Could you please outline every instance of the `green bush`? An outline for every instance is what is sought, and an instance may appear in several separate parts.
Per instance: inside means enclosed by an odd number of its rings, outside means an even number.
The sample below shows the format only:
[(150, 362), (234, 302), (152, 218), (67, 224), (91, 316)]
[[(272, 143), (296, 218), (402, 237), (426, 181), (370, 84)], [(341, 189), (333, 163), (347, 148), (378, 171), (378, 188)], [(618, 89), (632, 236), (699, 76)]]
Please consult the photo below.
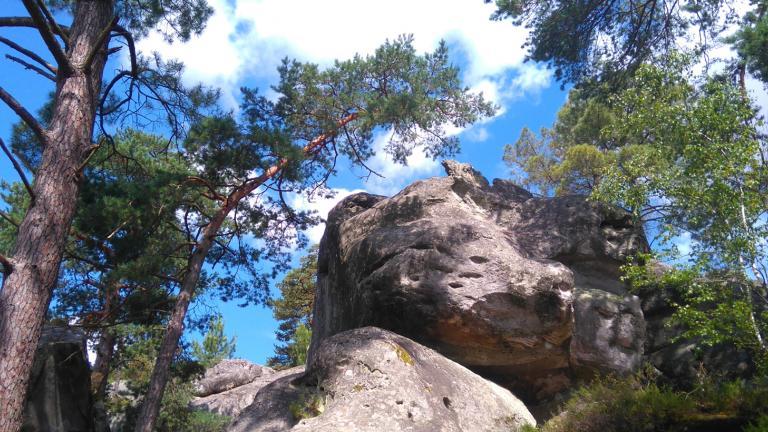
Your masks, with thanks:
[(656, 384), (641, 375), (622, 379), (610, 377), (602, 378), (576, 391), (563, 407), (562, 413), (540, 426), (538, 430), (545, 432), (609, 432), (613, 431), (630, 432), (718, 430), (755, 432), (768, 430), (768, 403), (768, 384), (764, 380), (724, 382), (706, 380), (689, 392), (676, 391)]

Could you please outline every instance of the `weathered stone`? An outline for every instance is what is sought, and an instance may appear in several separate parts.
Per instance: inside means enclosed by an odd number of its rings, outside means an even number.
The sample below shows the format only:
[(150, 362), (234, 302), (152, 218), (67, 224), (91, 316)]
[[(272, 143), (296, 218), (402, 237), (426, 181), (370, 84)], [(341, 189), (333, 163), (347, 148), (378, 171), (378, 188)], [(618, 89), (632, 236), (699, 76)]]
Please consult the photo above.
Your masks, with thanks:
[(409, 339), (378, 328), (367, 327), (341, 333), (326, 339), (316, 347), (313, 358), (304, 375), (291, 375), (273, 382), (261, 390), (253, 403), (229, 427), (232, 432), (258, 431), (369, 432), (392, 431), (517, 431), (526, 423), (535, 424), (535, 420), (522, 403), (508, 391), (476, 375), (460, 365)]
[(36, 351), (29, 384), (23, 424), (20, 431), (27, 432), (89, 432), (93, 430), (93, 421), (92, 402), (90, 390), (90, 371), (85, 350), (85, 336), (73, 328), (46, 326), (43, 331)]
[(292, 375), (304, 371), (304, 366), (300, 366), (280, 371), (275, 371), (270, 368), (260, 366), (248, 363), (248, 365), (261, 368), (261, 373), (249, 382), (235, 387), (225, 386), (230, 389), (221, 392), (207, 395), (207, 396), (194, 398), (190, 403), (190, 407), (197, 410), (203, 410), (230, 417), (235, 417), (239, 415), (242, 410), (252, 404), (257, 393), (264, 387), (274, 381), (288, 375)]
[[(538, 198), (509, 182), (496, 179), (491, 185), (468, 165), (450, 162), (444, 163), (449, 176), (418, 181), (389, 199), (362, 193), (345, 198), (330, 212), (319, 255), (311, 358), (321, 340), (342, 331), (374, 324), (411, 338), (534, 399), (545, 398), (571, 385), (571, 345), (574, 328), (573, 301), (574, 290), (603, 290), (621, 296), (622, 311), (627, 288), (619, 281), (619, 266), (628, 255), (648, 249), (641, 227), (634, 226), (630, 215), (620, 209), (591, 202), (582, 197)], [(611, 350), (593, 357), (609, 361), (605, 366), (583, 360), (601, 371), (616, 371), (620, 349), (607, 342), (594, 348)], [(641, 355), (644, 341), (628, 343)], [(644, 329), (629, 333), (641, 338)], [(641, 313), (636, 324), (644, 327)], [(596, 331), (597, 326), (583, 326)]]
[(576, 325), (570, 348), (571, 365), (579, 375), (590, 375), (596, 372), (626, 374), (638, 369), (643, 360), (643, 345), (645, 341), (645, 326), (639, 298), (632, 295), (621, 296), (600, 290), (591, 289), (578, 290), (574, 304)]
[(196, 383), (195, 392), (196, 396), (202, 397), (216, 393), (220, 393), (249, 383), (253, 381), (264, 374), (268, 374), (274, 372), (270, 369), (241, 359), (224, 359), (211, 368), (207, 369), (203, 377)]

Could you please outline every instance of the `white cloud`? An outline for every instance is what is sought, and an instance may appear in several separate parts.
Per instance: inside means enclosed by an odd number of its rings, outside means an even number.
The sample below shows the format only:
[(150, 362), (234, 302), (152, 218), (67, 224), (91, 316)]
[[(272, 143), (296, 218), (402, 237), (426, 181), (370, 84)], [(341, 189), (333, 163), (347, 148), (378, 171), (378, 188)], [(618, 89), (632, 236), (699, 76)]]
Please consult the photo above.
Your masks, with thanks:
[(511, 84), (525, 90), (536, 90), (549, 83), (550, 75), (537, 73), (531, 65), (523, 65), (525, 51), (522, 47), (528, 31), (507, 21), (490, 21), (489, 17), (495, 8), (492, 4), (474, 3), (463, 0), (391, 0), (385, 3), (368, 3), (349, 0), (239, 0), (232, 2), (225, 0), (208, 0), (215, 12), (203, 33), (186, 44), (167, 45), (159, 35), (153, 35), (139, 42), (139, 49), (145, 52), (158, 51), (165, 57), (182, 59), (187, 66), (187, 79), (191, 82), (199, 81), (224, 88), (225, 102), (233, 106), (238, 86), (244, 77), (274, 81), (280, 60), (286, 56), (328, 65), (336, 59), (351, 58), (354, 54), (370, 54), (386, 40), (405, 34), (413, 34), (415, 47), (421, 52), (432, 51), (441, 39), (448, 41), (453, 58), (461, 58), (465, 81), (471, 86), (490, 78), (499, 85), (498, 77), (511, 72), (521, 74)]
[[(340, 201), (344, 198), (355, 193), (362, 192), (364, 190), (349, 190), (342, 188), (332, 189), (335, 194), (332, 198), (313, 197), (311, 200), (304, 195), (296, 195), (291, 202), (292, 207), (297, 210), (304, 211), (316, 211), (323, 220), (327, 219), (329, 211)], [(322, 223), (309, 229), (305, 233), (312, 243), (319, 243), (325, 230), (325, 223)]]
[[(406, 165), (395, 162), (384, 150), (388, 142), (393, 136), (393, 131), (377, 134), (373, 142), (374, 156), (366, 164), (379, 175), (371, 175), (366, 182), (366, 187), (373, 193), (390, 196), (398, 192), (405, 186), (415, 179), (433, 175), (438, 172), (439, 162), (427, 156), (421, 148), (414, 149), (413, 154), (406, 159)], [(461, 133), (460, 129), (456, 128), (447, 134), (451, 135)]]

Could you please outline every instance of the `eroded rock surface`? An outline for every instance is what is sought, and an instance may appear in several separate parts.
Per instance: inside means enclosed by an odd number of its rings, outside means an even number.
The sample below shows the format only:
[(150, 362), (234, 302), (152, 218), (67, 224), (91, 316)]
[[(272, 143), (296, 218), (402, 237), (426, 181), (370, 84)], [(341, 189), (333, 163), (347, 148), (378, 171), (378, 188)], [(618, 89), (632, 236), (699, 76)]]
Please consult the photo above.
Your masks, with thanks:
[(326, 339), (317, 346), (306, 373), (289, 375), (272, 382), (261, 390), (252, 404), (230, 426), (230, 432), (260, 431), (265, 432), (289, 431), (338, 432), (421, 431), (425, 432), (498, 431), (517, 431), (526, 423), (536, 423), (522, 402), (505, 389), (488, 381), (432, 350), (402, 336), (375, 327), (366, 327), (341, 333)]
[[(444, 163), (448, 176), (418, 181), (391, 198), (359, 193), (343, 199), (330, 213), (319, 253), (318, 289), (315, 304), (311, 358), (322, 340), (342, 331), (370, 325), (384, 328), (411, 338), (484, 375), (488, 376), (532, 400), (542, 399), (570, 386), (575, 371), (588, 368), (620, 372), (631, 369), (642, 356), (644, 325), (637, 303), (619, 280), (619, 266), (627, 255), (648, 249), (641, 227), (634, 226), (630, 215), (619, 209), (588, 201), (581, 197), (537, 198), (509, 181), (495, 180), (491, 184), (469, 165), (448, 161)], [(604, 310), (605, 320), (574, 324), (574, 297), (591, 289), (613, 295), (594, 294), (600, 301), (585, 300), (576, 310)], [(582, 351), (599, 349), (600, 353)]]
[(206, 371), (203, 378), (199, 381), (196, 389), (198, 396), (190, 402), (190, 406), (195, 409), (208, 411), (235, 418), (244, 409), (252, 403), (256, 395), (263, 387), (284, 376), (305, 370), (303, 366), (282, 371), (278, 371), (243, 360), (233, 359), (226, 359)]
[(206, 371), (203, 377), (197, 382), (195, 390), (196, 396), (202, 397), (216, 393), (220, 393), (227, 390), (250, 383), (264, 374), (268, 374), (274, 372), (270, 369), (241, 359), (224, 359)]
[(93, 415), (90, 388), (90, 370), (85, 352), (85, 336), (80, 332), (72, 328), (52, 326), (46, 326), (43, 330), (36, 352), (30, 379), (23, 423), (21, 431), (28, 432), (89, 432), (93, 430)]

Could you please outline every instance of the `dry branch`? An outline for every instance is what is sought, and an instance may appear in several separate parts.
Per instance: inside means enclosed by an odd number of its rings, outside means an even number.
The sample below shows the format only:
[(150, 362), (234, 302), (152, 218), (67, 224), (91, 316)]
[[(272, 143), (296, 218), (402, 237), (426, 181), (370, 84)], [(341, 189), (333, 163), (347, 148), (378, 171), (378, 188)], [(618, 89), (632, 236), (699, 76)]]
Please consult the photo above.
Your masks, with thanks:
[(4, 37), (0, 37), (0, 42), (21, 53), (25, 55), (33, 60), (37, 62), (48, 70), (51, 74), (56, 75), (57, 71), (55, 67), (50, 64), (38, 55), (30, 50), (27, 49)]
[(14, 168), (17, 172), (21, 179), (31, 198), (33, 203), (35, 199), (35, 195), (31, 186), (21, 166), (6, 145), (4, 141), (0, 137), (0, 146), (4, 152), (11, 162)]
[(5, 57), (10, 60), (17, 63), (21, 64), (26, 70), (31, 70), (48, 79), (54, 82), (56, 81), (55, 76), (46, 71), (39, 67), (31, 64), (17, 57), (13, 56), (9, 54), (6, 54)]
[(43, 14), (37, 3), (32, 0), (22, 0), (42, 38), (51, 53), (56, 60), (58, 67), (62, 73), (66, 74), (70, 72), (72, 68), (67, 57), (55, 37), (54, 31), (49, 24), (48, 20)]
[(28, 111), (14, 98), (1, 87), (0, 88), (0, 100), (3, 100), (27, 125), (41, 142), (44, 146), (47, 145), (47, 136), (43, 128), (33, 115)]

